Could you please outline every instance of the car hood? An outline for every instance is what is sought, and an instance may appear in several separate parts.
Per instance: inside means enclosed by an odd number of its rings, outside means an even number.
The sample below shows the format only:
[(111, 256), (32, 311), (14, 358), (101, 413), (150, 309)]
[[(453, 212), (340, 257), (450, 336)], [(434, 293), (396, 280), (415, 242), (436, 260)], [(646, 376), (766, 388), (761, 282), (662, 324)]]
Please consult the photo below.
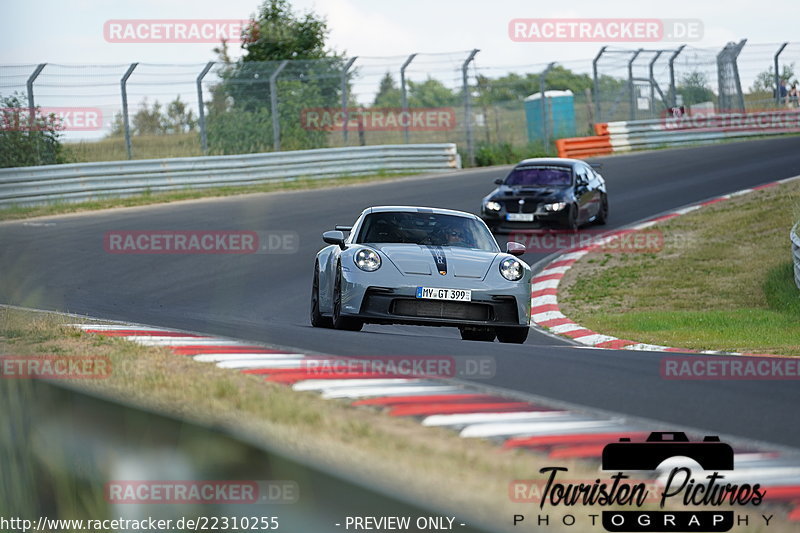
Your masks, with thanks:
[(528, 200), (543, 202), (550, 201), (559, 201), (564, 199), (570, 191), (570, 187), (540, 187), (536, 188), (532, 187), (504, 187), (495, 190), (492, 194), (489, 195), (489, 199), (494, 200), (515, 199), (524, 198)]
[(388, 258), (398, 269), (403, 275), (431, 275), (440, 273), (444, 270), (446, 276), (451, 276), (462, 278), (484, 279), (498, 253), (487, 251), (457, 247), (441, 246), (428, 246), (412, 244), (379, 244), (373, 246)]

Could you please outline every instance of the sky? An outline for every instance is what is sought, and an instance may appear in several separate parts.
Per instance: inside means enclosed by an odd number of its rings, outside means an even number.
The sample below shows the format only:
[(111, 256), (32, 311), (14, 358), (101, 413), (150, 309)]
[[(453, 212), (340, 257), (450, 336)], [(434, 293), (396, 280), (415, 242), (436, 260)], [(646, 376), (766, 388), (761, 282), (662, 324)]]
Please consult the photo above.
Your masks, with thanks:
[[(754, 44), (799, 40), (800, 2), (782, 2), (766, 9), (766, 4), (752, 0), (728, 0), (724, 2), (701, 0), (618, 1), (572, 0), (568, 2), (500, 0), (293, 0), (292, 4), (299, 13), (311, 10), (326, 17), (330, 29), (329, 44), (337, 51), (360, 56), (390, 56), (421, 52), (445, 52), (479, 48), (478, 64), (493, 65), (529, 64), (590, 58), (597, 52), (597, 43), (515, 43), (508, 36), (508, 21), (517, 18), (649, 18), (698, 19), (703, 23), (703, 39), (692, 46), (718, 46), (745, 38)], [(103, 27), (105, 21), (113, 19), (232, 19), (247, 18), (257, 10), (260, 0), (30, 0), (25, 2), (5, 2), (0, 29), (0, 64), (63, 63), (123, 63), (135, 61), (169, 63), (200, 63), (215, 59), (211, 44), (169, 44), (111, 43), (104, 40)], [(632, 43), (624, 46), (638, 47), (643, 43)], [(237, 46), (233, 48), (234, 56), (240, 52)]]

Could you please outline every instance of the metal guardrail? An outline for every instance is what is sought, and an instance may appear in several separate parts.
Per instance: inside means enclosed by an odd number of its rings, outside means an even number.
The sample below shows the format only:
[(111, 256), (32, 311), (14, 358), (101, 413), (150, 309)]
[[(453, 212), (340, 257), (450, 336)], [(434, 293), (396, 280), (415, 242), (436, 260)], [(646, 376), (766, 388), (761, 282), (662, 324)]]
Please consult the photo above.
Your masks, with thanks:
[(0, 207), (41, 205), (56, 202), (77, 202), (110, 197), (121, 197), (144, 193), (231, 186), (253, 185), (269, 182), (289, 181), (302, 178), (319, 179), (385, 173), (437, 172), (462, 168), (455, 143), (351, 147), (240, 155), (86, 163), (0, 169)]
[(689, 144), (707, 144), (719, 142), (728, 139), (739, 139), (795, 133), (800, 133), (800, 110), (772, 110), (763, 112), (703, 114), (693, 115), (677, 118), (668, 118), (602, 123), (595, 124), (596, 136), (559, 139), (556, 143), (560, 157), (583, 157), (663, 147), (681, 146)]
[(797, 232), (800, 231), (800, 221), (791, 229), (790, 236), (794, 268), (794, 278), (796, 286), (800, 289), (800, 234)]

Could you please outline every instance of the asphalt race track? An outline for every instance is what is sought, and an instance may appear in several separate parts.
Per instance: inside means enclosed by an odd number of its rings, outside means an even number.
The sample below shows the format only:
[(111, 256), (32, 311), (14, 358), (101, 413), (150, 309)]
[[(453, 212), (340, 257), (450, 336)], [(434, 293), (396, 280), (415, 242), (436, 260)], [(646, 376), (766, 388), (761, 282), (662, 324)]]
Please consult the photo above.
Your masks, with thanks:
[[(800, 448), (800, 388), (796, 381), (666, 381), (659, 376), (660, 353), (583, 349), (534, 331), (524, 346), (462, 341), (454, 328), (368, 326), (358, 333), (311, 328), (307, 315), (314, 255), (323, 245), (320, 234), (338, 224), (351, 224), (362, 209), (372, 205), (425, 205), (477, 212), (480, 199), (493, 188), (492, 179), (505, 175), (505, 167), (464, 171), (439, 177), (342, 188), (205, 200), (0, 224), (0, 302), (235, 337), (330, 354), (389, 355), (492, 355), (496, 361), (496, 377), (479, 382), (581, 405), (666, 422), (652, 430), (669, 430), (673, 424)], [(595, 159), (604, 163), (602, 171), (610, 190), (610, 229), (705, 198), (800, 174), (800, 137), (781, 138)], [(118, 255), (104, 252), (103, 234), (112, 230), (202, 230), (296, 231), (299, 236), (299, 253), (284, 255)], [(523, 258), (532, 264), (544, 256), (529, 253)]]

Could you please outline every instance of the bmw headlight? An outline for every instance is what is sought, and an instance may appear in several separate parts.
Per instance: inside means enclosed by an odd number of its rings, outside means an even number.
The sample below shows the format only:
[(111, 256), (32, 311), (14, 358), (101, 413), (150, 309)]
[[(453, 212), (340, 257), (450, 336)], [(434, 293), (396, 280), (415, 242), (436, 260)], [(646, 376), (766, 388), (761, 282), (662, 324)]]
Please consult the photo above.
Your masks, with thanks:
[(498, 202), (492, 201), (488, 201), (485, 205), (486, 210), (491, 211), (499, 211), (501, 210), (501, 206)]
[(513, 258), (508, 258), (500, 261), (499, 268), (502, 276), (509, 281), (518, 281), (524, 276), (524, 269), (521, 263), (517, 260)]
[(373, 250), (365, 248), (363, 248), (354, 255), (354, 263), (362, 270), (368, 272), (373, 272), (380, 268), (381, 264), (381, 259), (377, 252)]
[(546, 211), (554, 212), (563, 210), (566, 206), (567, 204), (564, 202), (560, 202), (556, 203), (546, 204), (543, 206)]

